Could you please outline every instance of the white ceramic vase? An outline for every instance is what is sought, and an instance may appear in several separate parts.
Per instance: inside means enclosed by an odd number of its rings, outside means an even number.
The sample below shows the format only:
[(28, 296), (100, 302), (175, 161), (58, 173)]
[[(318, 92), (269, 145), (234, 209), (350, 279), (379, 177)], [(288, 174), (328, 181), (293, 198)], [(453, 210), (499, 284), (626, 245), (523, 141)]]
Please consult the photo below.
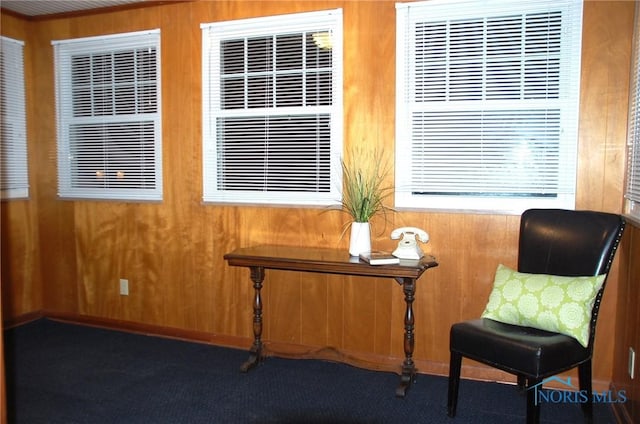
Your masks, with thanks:
[(360, 253), (372, 251), (371, 250), (370, 224), (367, 222), (353, 222), (351, 226), (350, 243), (349, 252), (351, 256), (358, 256)]

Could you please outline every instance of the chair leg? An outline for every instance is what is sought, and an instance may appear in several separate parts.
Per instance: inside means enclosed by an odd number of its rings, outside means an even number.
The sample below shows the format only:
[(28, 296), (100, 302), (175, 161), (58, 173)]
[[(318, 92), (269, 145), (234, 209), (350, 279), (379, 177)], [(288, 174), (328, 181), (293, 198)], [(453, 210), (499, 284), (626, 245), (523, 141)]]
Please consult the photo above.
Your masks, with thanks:
[(518, 388), (521, 393), (524, 393), (526, 389), (526, 377), (523, 375), (517, 375), (517, 384)]
[(456, 413), (457, 402), (461, 367), (462, 355), (458, 354), (460, 353), (451, 352), (450, 360), (450, 364), (448, 386), (448, 417), (455, 417)]
[[(538, 424), (540, 420), (540, 405), (536, 397), (538, 389), (533, 387), (541, 383), (541, 379), (527, 379), (526, 408), (526, 420), (527, 424)], [(538, 386), (540, 390), (542, 386)]]
[(579, 386), (581, 393), (586, 393), (586, 402), (581, 404), (586, 423), (592, 423), (593, 419), (593, 403), (592, 380), (592, 365), (590, 360), (578, 366)]

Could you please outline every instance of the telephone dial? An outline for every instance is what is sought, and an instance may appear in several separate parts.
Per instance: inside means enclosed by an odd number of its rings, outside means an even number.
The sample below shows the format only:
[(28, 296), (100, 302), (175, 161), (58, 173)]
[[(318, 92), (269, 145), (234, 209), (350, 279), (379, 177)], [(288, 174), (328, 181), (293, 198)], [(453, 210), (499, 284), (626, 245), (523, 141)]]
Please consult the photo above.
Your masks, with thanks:
[(427, 243), (429, 240), (429, 235), (424, 230), (414, 227), (401, 227), (392, 231), (390, 235), (391, 239), (400, 239), (398, 246), (392, 254), (401, 259), (413, 259), (415, 260), (423, 258), (424, 254), (417, 242), (418, 240), (423, 243)]

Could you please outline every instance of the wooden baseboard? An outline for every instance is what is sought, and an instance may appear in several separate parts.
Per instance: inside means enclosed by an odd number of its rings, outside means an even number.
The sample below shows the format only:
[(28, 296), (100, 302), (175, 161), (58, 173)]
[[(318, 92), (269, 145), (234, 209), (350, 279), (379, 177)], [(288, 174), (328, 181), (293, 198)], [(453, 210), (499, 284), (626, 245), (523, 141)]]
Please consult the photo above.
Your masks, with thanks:
[(183, 329), (122, 320), (82, 315), (53, 312), (46, 312), (41, 316), (57, 321), (108, 329), (140, 334), (156, 336), (180, 340), (210, 344), (225, 347), (243, 349), (247, 349), (251, 346), (252, 340), (244, 337), (231, 336), (227, 335), (219, 335), (211, 333)]
[[(244, 337), (223, 335), (129, 321), (82, 315), (45, 311), (40, 311), (21, 316), (4, 323), (5, 328), (23, 324), (39, 318), (47, 318), (58, 321), (128, 332), (202, 343), (237, 349), (248, 350), (254, 340)], [(346, 363), (361, 368), (379, 371), (400, 373), (404, 358), (387, 356), (363, 352), (356, 352), (321, 346), (309, 346), (279, 342), (264, 341), (264, 355), (296, 359), (318, 359)], [(464, 379), (511, 384), (516, 384), (515, 376), (499, 370), (465, 359), (462, 366), (461, 375)], [(418, 374), (448, 376), (449, 363), (414, 359)], [(608, 381), (593, 380), (593, 389), (600, 392), (608, 390), (610, 385)], [(550, 384), (548, 387), (566, 390), (566, 386)], [(572, 378), (574, 374), (568, 373)]]
[(3, 320), (3, 328), (6, 329), (11, 328), (28, 323), (29, 322), (45, 317), (43, 311), (36, 311), (32, 312), (8, 319)]
[[(612, 409), (617, 423), (622, 424), (633, 424), (634, 422), (630, 414), (631, 403), (629, 398), (625, 403), (612, 403)], [(610, 389), (613, 393), (617, 393), (619, 389), (611, 382)]]

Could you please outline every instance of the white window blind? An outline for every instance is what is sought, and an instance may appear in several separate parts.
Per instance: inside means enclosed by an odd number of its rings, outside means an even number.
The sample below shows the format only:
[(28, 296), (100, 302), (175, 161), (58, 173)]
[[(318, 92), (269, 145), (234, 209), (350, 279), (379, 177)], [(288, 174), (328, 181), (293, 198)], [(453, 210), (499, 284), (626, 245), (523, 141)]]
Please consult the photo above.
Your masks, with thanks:
[(27, 155), (25, 97), (23, 54), (24, 42), (0, 36), (0, 198), (7, 199), (27, 198), (29, 194)]
[(631, 76), (629, 109), (628, 128), (628, 143), (627, 186), (625, 196), (627, 200), (627, 212), (640, 219), (640, 29), (638, 28), (640, 24), (640, 3), (636, 3), (635, 22)]
[(341, 183), (340, 158), (342, 147), (342, 11), (334, 10), (214, 23), (202, 24), (203, 64), (203, 200), (215, 202), (296, 205), (324, 205), (337, 203)]
[(137, 200), (162, 200), (160, 61), (160, 30), (140, 32), (58, 41), (54, 41), (58, 138), (58, 182), (59, 196), (66, 198)]
[(529, 207), (574, 207), (575, 191), (582, 12), (582, 2), (573, 0), (479, 1), (473, 0), (433, 1), (397, 5), (397, 62), (396, 207), (488, 211), (518, 213)]

